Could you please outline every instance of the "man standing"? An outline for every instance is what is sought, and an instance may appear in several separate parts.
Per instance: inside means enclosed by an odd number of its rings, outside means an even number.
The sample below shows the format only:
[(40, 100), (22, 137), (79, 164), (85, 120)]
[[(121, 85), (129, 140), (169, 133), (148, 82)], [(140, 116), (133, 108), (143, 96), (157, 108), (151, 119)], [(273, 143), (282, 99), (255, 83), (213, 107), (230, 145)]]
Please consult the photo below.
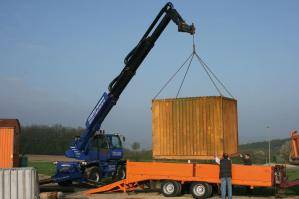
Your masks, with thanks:
[(215, 161), (220, 165), (220, 170), (219, 177), (221, 181), (221, 198), (224, 199), (226, 198), (226, 189), (228, 193), (228, 199), (232, 199), (232, 185), (231, 181), (232, 175), (232, 162), (227, 153), (223, 153), (223, 156), (221, 160), (220, 161), (218, 157), (215, 157)]

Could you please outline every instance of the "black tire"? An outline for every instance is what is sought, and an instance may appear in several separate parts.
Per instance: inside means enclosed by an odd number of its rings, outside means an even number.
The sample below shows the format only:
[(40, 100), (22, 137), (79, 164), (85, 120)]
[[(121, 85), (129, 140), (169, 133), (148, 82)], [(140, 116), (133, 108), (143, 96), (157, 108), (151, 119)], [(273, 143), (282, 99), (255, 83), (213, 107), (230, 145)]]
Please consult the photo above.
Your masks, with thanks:
[(206, 182), (208, 189), (208, 196), (206, 197), (212, 197), (213, 193), (213, 186), (211, 184), (207, 183)]
[(121, 180), (126, 178), (126, 167), (123, 165), (119, 166), (118, 166), (117, 170), (114, 175), (113, 178), (114, 182), (115, 181)]
[(58, 185), (63, 186), (71, 186), (72, 185), (72, 181), (71, 180), (67, 180), (67, 181), (58, 182)]
[(163, 181), (161, 185), (161, 194), (162, 192), (163, 196), (168, 197), (174, 197), (180, 195), (182, 190), (182, 186), (179, 182), (170, 180), (169, 181), (167, 180), (168, 181)]
[(178, 196), (182, 195), (183, 186), (182, 185), (180, 182), (174, 181), (176, 182), (178, 187), (178, 192), (177, 190), (176, 196)]
[(85, 169), (85, 178), (86, 176), (87, 180), (93, 181), (91, 182), (101, 182), (101, 178), (102, 178), (101, 172), (99, 168), (100, 167), (94, 166), (90, 167), (89, 167)]
[(190, 188), (190, 192), (194, 198), (200, 199), (204, 199), (208, 197), (209, 193), (209, 191), (208, 184), (204, 182), (192, 182)]

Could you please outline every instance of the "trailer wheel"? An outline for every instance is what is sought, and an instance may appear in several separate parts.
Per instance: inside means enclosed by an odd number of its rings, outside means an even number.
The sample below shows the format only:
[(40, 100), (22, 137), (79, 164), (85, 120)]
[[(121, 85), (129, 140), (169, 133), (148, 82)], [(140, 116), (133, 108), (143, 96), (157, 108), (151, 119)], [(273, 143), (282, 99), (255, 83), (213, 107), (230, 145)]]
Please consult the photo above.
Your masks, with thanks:
[(209, 191), (208, 184), (203, 182), (193, 182), (190, 187), (190, 192), (194, 198), (200, 199), (204, 199), (208, 197), (209, 197)]
[(98, 182), (102, 181), (101, 180), (101, 173), (100, 169), (96, 166), (91, 166), (93, 167), (86, 168), (85, 173), (86, 178), (91, 181)]
[(179, 182), (170, 180), (171, 181), (164, 181), (161, 185), (161, 190), (162, 194), (166, 197), (172, 197), (177, 196), (181, 194), (182, 188), (181, 184)]
[(206, 197), (211, 197), (213, 194), (213, 186), (211, 184), (207, 183), (206, 182), (208, 189), (208, 196)]

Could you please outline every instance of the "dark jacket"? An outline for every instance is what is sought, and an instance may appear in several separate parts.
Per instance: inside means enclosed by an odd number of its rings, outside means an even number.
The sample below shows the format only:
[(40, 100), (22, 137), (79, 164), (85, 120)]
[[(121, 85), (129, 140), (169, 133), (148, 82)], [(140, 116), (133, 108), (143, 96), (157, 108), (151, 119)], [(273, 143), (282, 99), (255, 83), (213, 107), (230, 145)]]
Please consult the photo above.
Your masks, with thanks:
[(230, 159), (221, 159), (220, 162), (220, 170), (219, 177), (221, 178), (225, 178), (232, 177), (232, 163)]

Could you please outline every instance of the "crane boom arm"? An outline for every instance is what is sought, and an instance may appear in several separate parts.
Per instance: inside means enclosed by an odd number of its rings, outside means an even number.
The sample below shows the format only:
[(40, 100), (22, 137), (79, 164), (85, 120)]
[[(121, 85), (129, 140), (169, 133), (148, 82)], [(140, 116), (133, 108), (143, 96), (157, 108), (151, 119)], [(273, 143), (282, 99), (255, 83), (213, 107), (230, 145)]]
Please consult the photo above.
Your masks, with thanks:
[[(88, 142), (91, 137), (100, 129), (101, 125), (105, 118), (109, 113), (112, 108), (116, 103), (119, 97), (130, 81), (135, 74), (138, 68), (153, 47), (155, 43), (161, 34), (167, 26), (171, 20), (178, 26), (178, 32), (186, 32), (192, 35), (195, 33), (195, 29), (194, 25), (188, 25), (183, 19), (180, 15), (173, 7), (172, 3), (169, 2), (163, 7), (154, 20), (141, 39), (133, 50), (125, 57), (124, 62), (125, 66), (119, 75), (110, 83), (108, 88), (109, 92), (107, 93), (105, 92), (91, 113), (88, 117), (86, 123), (86, 128), (79, 138), (74, 141), (66, 152), (66, 156), (71, 158), (84, 159), (84, 152), (86, 148)], [(160, 19), (163, 15), (163, 17), (160, 21)]]

